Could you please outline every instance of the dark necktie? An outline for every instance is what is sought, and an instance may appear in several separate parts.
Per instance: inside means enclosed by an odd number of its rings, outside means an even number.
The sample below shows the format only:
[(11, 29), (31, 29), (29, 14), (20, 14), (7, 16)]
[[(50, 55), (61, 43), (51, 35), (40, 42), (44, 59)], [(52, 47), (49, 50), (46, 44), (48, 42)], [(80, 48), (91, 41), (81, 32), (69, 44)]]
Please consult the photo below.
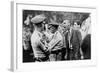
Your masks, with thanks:
[(70, 47), (70, 31), (68, 31), (68, 37), (69, 49)]

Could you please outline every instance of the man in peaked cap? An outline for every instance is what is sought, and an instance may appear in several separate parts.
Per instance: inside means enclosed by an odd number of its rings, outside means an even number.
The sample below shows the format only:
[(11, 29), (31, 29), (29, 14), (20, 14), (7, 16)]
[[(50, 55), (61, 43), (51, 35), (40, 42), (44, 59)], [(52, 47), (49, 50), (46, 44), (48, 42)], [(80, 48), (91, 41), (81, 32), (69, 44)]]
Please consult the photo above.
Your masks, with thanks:
[(60, 24), (52, 20), (49, 24), (48, 27), (52, 35), (52, 36), (48, 44), (48, 50), (51, 52), (49, 57), (50, 61), (56, 61), (61, 60), (61, 50), (63, 46), (63, 41), (62, 36), (58, 30), (59, 25)]
[(46, 19), (45, 15), (41, 14), (39, 15), (37, 15), (31, 19), (31, 21), (34, 25), (35, 24), (42, 22)]
[(45, 52), (46, 48), (42, 42), (41, 41), (41, 40), (43, 36), (44, 24), (44, 20), (47, 18), (45, 16), (41, 14), (42, 15), (37, 15), (31, 19), (31, 21), (34, 25), (35, 29), (31, 37), (31, 43), (33, 51), (35, 58), (35, 60), (40, 62), (43, 61), (47, 61), (48, 59), (47, 53)]

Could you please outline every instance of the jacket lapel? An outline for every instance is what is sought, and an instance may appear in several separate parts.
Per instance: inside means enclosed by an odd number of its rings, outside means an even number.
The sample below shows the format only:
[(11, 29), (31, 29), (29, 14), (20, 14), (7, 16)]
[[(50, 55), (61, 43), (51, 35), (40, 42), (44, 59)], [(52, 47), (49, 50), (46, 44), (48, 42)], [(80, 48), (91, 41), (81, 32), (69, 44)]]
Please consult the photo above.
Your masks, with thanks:
[(70, 42), (72, 39), (73, 33), (74, 33), (73, 29), (72, 28), (70, 35)]

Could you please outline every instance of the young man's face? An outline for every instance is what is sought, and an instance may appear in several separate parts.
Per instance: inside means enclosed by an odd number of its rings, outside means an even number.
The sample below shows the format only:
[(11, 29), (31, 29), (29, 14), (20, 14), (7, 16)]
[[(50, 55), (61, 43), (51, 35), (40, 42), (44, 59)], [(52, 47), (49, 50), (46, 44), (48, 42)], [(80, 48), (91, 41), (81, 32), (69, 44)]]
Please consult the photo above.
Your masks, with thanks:
[(66, 28), (64, 29), (69, 30), (70, 28), (70, 22), (67, 20), (65, 20), (65, 22), (64, 20), (62, 24), (66, 26)]
[(79, 26), (77, 22), (74, 22), (74, 28), (76, 29), (80, 29), (80, 24)]

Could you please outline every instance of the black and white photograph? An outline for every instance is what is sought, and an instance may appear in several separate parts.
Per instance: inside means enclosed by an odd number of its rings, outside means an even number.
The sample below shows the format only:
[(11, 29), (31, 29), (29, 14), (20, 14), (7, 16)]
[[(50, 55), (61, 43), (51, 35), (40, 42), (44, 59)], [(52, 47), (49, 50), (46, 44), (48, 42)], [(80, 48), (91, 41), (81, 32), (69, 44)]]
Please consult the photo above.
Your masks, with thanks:
[(96, 22), (96, 10), (95, 8), (87, 7), (81, 7), (57, 5), (45, 5), (29, 3), (19, 3), (15, 2), (14, 5), (14, 13), (13, 11), (14, 17), (12, 18), (14, 22), (13, 29), (13, 37), (14, 41), (12, 42), (14, 46), (11, 46), (15, 49), (12, 49), (12, 69), (15, 70), (23, 70), (21, 71), (30, 70), (28, 71), (35, 69), (51, 69), (62, 68), (84, 66), (96, 65), (96, 51), (95, 44), (93, 44), (95, 37), (96, 36), (92, 34), (95, 33), (95, 32), (93, 28), (95, 28)]
[(23, 9), (22, 12), (22, 50), (22, 59), (23, 63), (41, 62), (66, 61), (86, 60), (91, 60), (91, 13), (87, 12), (79, 12), (59, 11), (55, 11), (37, 10), (31, 10)]

